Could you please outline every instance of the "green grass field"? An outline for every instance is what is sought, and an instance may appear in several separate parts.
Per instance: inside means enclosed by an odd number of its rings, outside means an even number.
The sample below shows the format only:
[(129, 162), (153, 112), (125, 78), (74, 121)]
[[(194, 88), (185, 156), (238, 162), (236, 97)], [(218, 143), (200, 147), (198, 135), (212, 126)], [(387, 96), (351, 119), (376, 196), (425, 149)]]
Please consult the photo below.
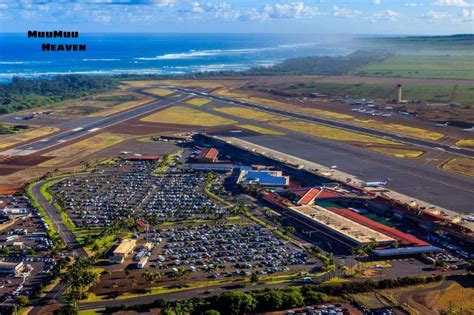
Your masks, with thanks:
[(474, 80), (474, 52), (467, 50), (422, 50), (416, 51), (403, 52), (398, 56), (381, 61), (383, 62), (368, 65), (359, 70), (356, 74), (363, 75), (389, 77), (422, 78), (451, 79), (457, 79)]
[[(303, 86), (288, 87), (288, 92), (297, 93), (307, 93), (316, 92), (333, 95), (346, 95), (357, 98), (378, 99), (388, 99), (395, 98), (395, 86), (388, 84), (360, 84), (338, 83), (310, 83)], [(454, 88), (454, 84), (441, 83), (436, 85), (434, 84), (426, 85), (428, 84), (406, 85), (403, 89), (403, 99), (418, 99), (436, 102), (449, 102), (451, 94)], [(450, 101), (465, 105), (474, 106), (474, 86), (464, 85), (459, 85), (452, 100)]]

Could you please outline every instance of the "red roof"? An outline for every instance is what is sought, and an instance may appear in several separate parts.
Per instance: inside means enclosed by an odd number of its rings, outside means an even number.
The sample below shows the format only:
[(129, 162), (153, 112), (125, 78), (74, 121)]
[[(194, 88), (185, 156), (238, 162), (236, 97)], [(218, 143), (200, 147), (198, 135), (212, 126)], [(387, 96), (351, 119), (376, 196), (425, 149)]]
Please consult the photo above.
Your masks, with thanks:
[(291, 188), (290, 186), (290, 190), (294, 193), (301, 196), (303, 196), (312, 188)]
[(138, 156), (132, 155), (134, 156), (129, 156), (125, 157), (125, 159), (130, 160), (157, 160), (161, 159), (161, 156)]
[(342, 197), (343, 195), (337, 192), (328, 190), (327, 189), (323, 189), (316, 195), (315, 199), (320, 199), (333, 198)]
[(401, 243), (408, 246), (426, 246), (430, 245), (430, 244), (417, 238), (416, 237), (380, 223), (363, 216), (355, 212), (348, 209), (326, 208), (351, 220), (368, 227), (374, 230), (393, 238), (397, 240)]
[(299, 204), (304, 205), (308, 205), (321, 191), (320, 189), (316, 188), (312, 188), (308, 190), (298, 202)]
[(202, 150), (199, 156), (199, 160), (200, 159), (212, 160), (213, 161), (217, 159), (219, 152), (217, 149), (213, 148), (207, 148)]

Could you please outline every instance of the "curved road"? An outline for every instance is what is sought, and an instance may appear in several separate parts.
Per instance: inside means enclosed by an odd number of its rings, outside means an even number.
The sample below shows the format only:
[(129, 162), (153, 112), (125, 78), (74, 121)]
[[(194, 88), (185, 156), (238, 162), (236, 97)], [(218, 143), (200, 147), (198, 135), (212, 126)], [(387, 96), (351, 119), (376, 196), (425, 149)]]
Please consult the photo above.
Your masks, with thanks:
[[(87, 257), (87, 254), (77, 240), (75, 234), (68, 229), (62, 220), (60, 215), (50, 202), (45, 199), (40, 190), (41, 186), (55, 179), (48, 179), (35, 183), (32, 189), (32, 194), (33, 196), (45, 211), (50, 219), (54, 228), (67, 245), (70, 247), (70, 255), (76, 257)], [(31, 315), (35, 315), (44, 314), (43, 309), (46, 306), (51, 303), (59, 303), (59, 300), (67, 288), (63, 283), (58, 283), (56, 286), (34, 305), (32, 310), (28, 313)]]

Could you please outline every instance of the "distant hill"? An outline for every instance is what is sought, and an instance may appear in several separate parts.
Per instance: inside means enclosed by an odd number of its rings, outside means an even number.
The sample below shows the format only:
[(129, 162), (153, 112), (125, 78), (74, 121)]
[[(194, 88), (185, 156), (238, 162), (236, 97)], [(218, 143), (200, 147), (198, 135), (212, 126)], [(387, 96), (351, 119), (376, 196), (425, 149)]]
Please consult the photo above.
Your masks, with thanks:
[(380, 45), (398, 45), (402, 47), (415, 47), (426, 46), (427, 48), (434, 47), (440, 47), (450, 49), (466, 48), (470, 49), (474, 47), (474, 34), (453, 34), (455, 35), (437, 36), (410, 36), (386, 37), (358, 38), (360, 42), (370, 43)]

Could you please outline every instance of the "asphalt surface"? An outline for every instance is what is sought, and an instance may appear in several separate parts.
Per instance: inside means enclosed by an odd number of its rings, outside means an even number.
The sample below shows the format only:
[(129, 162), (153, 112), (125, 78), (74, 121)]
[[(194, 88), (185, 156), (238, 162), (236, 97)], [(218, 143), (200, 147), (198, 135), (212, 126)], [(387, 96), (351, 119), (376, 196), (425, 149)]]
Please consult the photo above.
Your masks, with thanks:
[(430, 148), (437, 148), (455, 155), (474, 157), (474, 150), (465, 148), (461, 148), (446, 144), (399, 135), (394, 134), (387, 132), (374, 129), (356, 126), (342, 122), (301, 114), (252, 103), (243, 101), (237, 99), (215, 95), (208, 93), (186, 88), (165, 86), (161, 86), (161, 88), (174, 90), (175, 91), (185, 93), (189, 93), (203, 97), (219, 101), (248, 107), (273, 113), (308, 121), (348, 130), (367, 134), (379, 137), (384, 137), (410, 144)]
[(241, 139), (263, 146), (329, 167), (336, 166), (338, 170), (351, 174), (364, 181), (379, 181), (388, 179), (386, 188), (459, 213), (469, 213), (473, 211), (474, 197), (474, 178), (441, 170), (431, 164), (426, 164), (424, 160), (400, 159), (372, 152), (365, 149), (341, 143), (308, 136), (301, 134), (293, 133), (286, 136), (272, 136), (268, 135), (244, 137)]
[(79, 138), (88, 134), (99, 130), (145, 114), (153, 112), (162, 108), (179, 102), (189, 97), (178, 94), (177, 95), (164, 99), (152, 102), (148, 104), (99, 119), (79, 118), (79, 119), (64, 123), (60, 126), (68, 130), (37, 141), (31, 142), (14, 148), (17, 152), (24, 151), (26, 155), (32, 152), (42, 151), (75, 139)]
[[(78, 242), (73, 232), (68, 229), (62, 220), (60, 215), (50, 202), (45, 199), (41, 193), (40, 187), (52, 179), (37, 182), (32, 188), (33, 197), (37, 200), (40, 205), (46, 212), (54, 228), (65, 242), (70, 248), (70, 255), (76, 257), (87, 257), (87, 253)], [(35, 315), (44, 314), (43, 308), (49, 304), (61, 298), (66, 289), (66, 285), (62, 283), (59, 283), (41, 299), (37, 302), (29, 313), (29, 315)]]

